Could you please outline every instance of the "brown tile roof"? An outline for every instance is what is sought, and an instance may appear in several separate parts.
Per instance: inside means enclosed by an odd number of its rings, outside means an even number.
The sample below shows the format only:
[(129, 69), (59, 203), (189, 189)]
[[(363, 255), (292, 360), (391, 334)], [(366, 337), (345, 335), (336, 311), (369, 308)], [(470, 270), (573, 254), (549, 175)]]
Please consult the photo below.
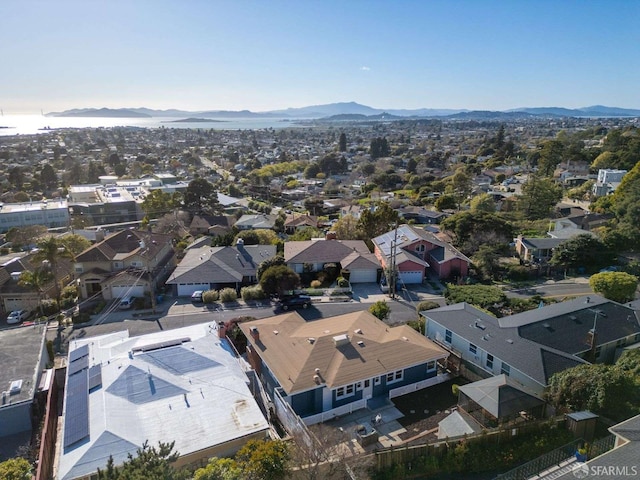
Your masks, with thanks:
[(140, 244), (141, 240), (145, 245), (145, 256), (152, 259), (171, 239), (170, 235), (152, 233), (136, 230), (124, 230), (115, 233), (107, 237), (102, 241), (90, 247), (76, 257), (76, 262), (80, 263), (85, 262), (91, 262), (110, 261), (116, 258), (122, 259), (142, 251)]
[[(329, 389), (398, 370), (410, 366), (445, 357), (447, 352), (408, 326), (389, 327), (367, 311), (360, 311), (308, 322), (295, 312), (240, 324), (241, 329), (287, 393), (302, 391), (315, 387), (316, 368), (320, 369), (319, 376)], [(348, 343), (337, 348), (332, 337), (348, 334)], [(250, 331), (253, 326), (258, 329), (260, 339), (256, 342), (251, 336)]]

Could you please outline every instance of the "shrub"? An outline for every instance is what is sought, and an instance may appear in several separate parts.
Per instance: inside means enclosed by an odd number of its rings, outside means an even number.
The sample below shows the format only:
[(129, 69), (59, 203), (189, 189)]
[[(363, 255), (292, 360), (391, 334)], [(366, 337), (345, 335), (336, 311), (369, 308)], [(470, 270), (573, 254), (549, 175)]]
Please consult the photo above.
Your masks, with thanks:
[(318, 280), (312, 280), (310, 284), (311, 288), (312, 288), (316, 289), (321, 287), (322, 283), (322, 281)]
[(95, 307), (93, 309), (93, 314), (97, 314), (101, 312), (103, 312), (102, 311), (106, 305), (106, 303), (105, 302), (101, 300), (101, 301), (97, 303)]
[(82, 312), (72, 317), (72, 322), (74, 325), (88, 323), (90, 320), (90, 316), (87, 312)]
[(241, 289), (241, 296), (244, 301), (259, 300), (264, 299), (266, 296), (263, 291), (260, 285), (253, 286), (246, 286)]
[(438, 308), (441, 306), (437, 303), (432, 301), (423, 301), (417, 304), (416, 310), (419, 312), (432, 309)]
[(204, 292), (202, 297), (203, 303), (208, 304), (214, 303), (214, 302), (218, 301), (219, 297), (219, 292), (216, 290), (209, 290)]
[(61, 297), (64, 299), (69, 298), (73, 298), (75, 299), (78, 295), (78, 289), (76, 285), (70, 285), (65, 287), (64, 287), (61, 292)]
[(46, 346), (50, 362), (54, 362), (55, 356), (54, 348), (52, 340), (48, 340), (46, 344)]
[(338, 287), (343, 288), (348, 288), (349, 286), (349, 282), (346, 278), (342, 277), (338, 277), (337, 282)]
[(507, 269), (507, 276), (510, 280), (515, 281), (524, 281), (531, 278), (531, 273), (529, 268), (525, 266), (515, 265), (510, 265)]
[(56, 300), (52, 299), (45, 299), (41, 301), (41, 303), (42, 311), (44, 315), (49, 316), (59, 312), (59, 308), (57, 303)]
[(235, 289), (231, 288), (223, 288), (219, 293), (219, 297), (221, 302), (226, 303), (231, 302), (235, 302), (237, 299), (237, 293)]

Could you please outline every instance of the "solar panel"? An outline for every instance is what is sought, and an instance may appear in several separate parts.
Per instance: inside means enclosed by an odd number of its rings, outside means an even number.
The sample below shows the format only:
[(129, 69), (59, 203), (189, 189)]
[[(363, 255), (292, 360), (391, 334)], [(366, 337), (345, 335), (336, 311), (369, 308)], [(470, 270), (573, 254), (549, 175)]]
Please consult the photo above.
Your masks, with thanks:
[(82, 357), (87, 356), (88, 356), (89, 352), (89, 346), (85, 344), (85, 345), (70, 352), (69, 361), (71, 363), (76, 361)]
[(89, 378), (88, 383), (88, 387), (89, 391), (99, 386), (101, 386), (102, 382), (101, 373), (101, 365), (94, 365), (89, 369), (88, 374)]
[(68, 376), (70, 377), (80, 371), (89, 367), (89, 360), (88, 356), (84, 356), (73, 362), (68, 365)]
[(67, 383), (67, 393), (65, 414), (64, 437), (64, 447), (67, 448), (72, 445), (89, 436), (89, 414), (88, 379), (88, 371), (86, 370), (69, 377)]

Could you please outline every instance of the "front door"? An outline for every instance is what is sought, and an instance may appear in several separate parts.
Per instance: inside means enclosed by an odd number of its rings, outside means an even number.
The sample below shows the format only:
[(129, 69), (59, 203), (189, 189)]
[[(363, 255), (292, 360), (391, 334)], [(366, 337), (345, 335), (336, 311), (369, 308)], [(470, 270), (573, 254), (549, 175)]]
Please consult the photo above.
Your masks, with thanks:
[(363, 398), (365, 401), (370, 399), (371, 397), (372, 399), (372, 390), (373, 392), (372, 385), (372, 380), (370, 379), (365, 379), (363, 383)]

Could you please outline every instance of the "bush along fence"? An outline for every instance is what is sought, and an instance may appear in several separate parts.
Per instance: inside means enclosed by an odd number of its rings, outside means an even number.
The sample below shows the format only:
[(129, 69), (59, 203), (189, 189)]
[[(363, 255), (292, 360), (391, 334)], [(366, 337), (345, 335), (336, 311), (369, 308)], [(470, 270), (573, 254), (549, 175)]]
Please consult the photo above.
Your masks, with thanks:
[(423, 445), (389, 448), (375, 453), (376, 469), (373, 478), (377, 480), (391, 480), (443, 473), (449, 474), (462, 473), (476, 473), (488, 471), (505, 471), (517, 465), (531, 460), (554, 449), (565, 445), (574, 439), (573, 435), (554, 421), (489, 432), (472, 436)]

